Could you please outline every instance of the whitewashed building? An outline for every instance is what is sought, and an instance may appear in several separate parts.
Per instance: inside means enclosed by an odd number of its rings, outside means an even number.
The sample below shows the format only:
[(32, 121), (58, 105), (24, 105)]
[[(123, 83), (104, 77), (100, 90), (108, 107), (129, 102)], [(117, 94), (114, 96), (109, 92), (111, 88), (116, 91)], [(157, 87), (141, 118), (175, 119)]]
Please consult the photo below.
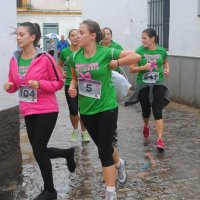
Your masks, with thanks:
[[(82, 17), (82, 0), (27, 0), (17, 0), (17, 23), (19, 24), (26, 21), (33, 22), (37, 22), (40, 26), (42, 34), (41, 45), (41, 46), (45, 51), (46, 49), (46, 42), (48, 38), (44, 37), (48, 33), (55, 33), (59, 35), (65, 35), (65, 36), (67, 40), (69, 30), (73, 28), (78, 28), (80, 21), (81, 23)], [(55, 39), (55, 43), (57, 42)]]
[(21, 161), (22, 161), (20, 148), (19, 143), (19, 118), (18, 99), (17, 94), (9, 94), (3, 90), (3, 85), (8, 79), (9, 61), (13, 53), (17, 47), (15, 40), (15, 35), (11, 34), (14, 32), (17, 22), (16, 9), (16, 1), (10, 0), (5, 1), (1, 1), (0, 12), (0, 22), (1, 26), (0, 33), (1, 42), (0, 55), (0, 161), (0, 186), (4, 184), (9, 180), (18, 175), (21, 171)]
[[(160, 45), (165, 47), (168, 51), (170, 66), (171, 64), (171, 74), (167, 81), (168, 86), (170, 90), (172, 99), (178, 102), (187, 104), (198, 107), (200, 108), (200, 44), (200, 0), (180, 1), (182, 0), (108, 0), (97, 0), (93, 1), (89, 0), (83, 0), (83, 19), (93, 19), (100, 23), (100, 27), (110, 27), (113, 31), (113, 39), (120, 43), (125, 49), (136, 49), (141, 43), (141, 32), (148, 27), (156, 29), (160, 39)], [(133, 74), (128, 77), (134, 82)]]

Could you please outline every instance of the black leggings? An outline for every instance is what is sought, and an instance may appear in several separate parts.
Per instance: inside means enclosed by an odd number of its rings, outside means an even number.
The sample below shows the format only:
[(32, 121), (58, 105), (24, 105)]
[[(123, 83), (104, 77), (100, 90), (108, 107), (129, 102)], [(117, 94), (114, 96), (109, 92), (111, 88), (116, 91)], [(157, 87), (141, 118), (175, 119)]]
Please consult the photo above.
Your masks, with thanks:
[(68, 85), (65, 85), (65, 94), (68, 105), (69, 110), (70, 114), (70, 115), (74, 116), (78, 115), (78, 94), (77, 96), (73, 98), (70, 96), (68, 91), (69, 87)]
[(153, 100), (152, 107), (149, 101), (149, 87), (144, 88), (141, 90), (140, 91), (138, 96), (142, 110), (142, 114), (144, 118), (149, 118), (151, 113), (151, 106), (153, 111), (154, 119), (157, 120), (162, 119), (162, 111), (165, 99), (164, 100), (165, 91), (166, 91), (164, 86), (160, 85), (155, 85), (153, 88)]
[(25, 119), (26, 127), (28, 135), (33, 151), (34, 156), (40, 168), (44, 183), (44, 189), (51, 192), (55, 190), (54, 188), (52, 172), (52, 167), (51, 163), (50, 158), (57, 158), (61, 157), (64, 158), (66, 157), (67, 149), (47, 148), (48, 143), (56, 123), (58, 114), (57, 112), (55, 113), (40, 114), (28, 115), (30, 116), (25, 116)]
[(112, 166), (114, 163), (112, 154), (113, 154), (114, 149), (112, 144), (113, 140), (113, 136), (115, 129), (117, 118), (117, 108), (110, 110), (95, 114), (91, 115), (82, 115), (81, 113), (81, 118), (85, 126), (98, 149), (99, 157), (101, 161), (103, 167), (105, 167)]

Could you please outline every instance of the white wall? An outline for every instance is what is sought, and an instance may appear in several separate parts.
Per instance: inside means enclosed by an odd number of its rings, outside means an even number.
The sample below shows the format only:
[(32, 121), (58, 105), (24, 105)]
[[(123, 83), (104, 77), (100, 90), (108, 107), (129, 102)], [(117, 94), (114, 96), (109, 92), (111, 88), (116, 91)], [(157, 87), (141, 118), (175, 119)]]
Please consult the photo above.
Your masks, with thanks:
[(169, 54), (172, 55), (198, 57), (200, 57), (200, 17), (196, 16), (198, 15), (198, 0), (181, 1), (179, 0), (174, 0), (170, 1), (170, 24), (169, 45)]
[[(43, 37), (43, 23), (58, 23), (59, 25), (59, 35), (65, 35), (67, 38), (69, 29), (76, 28), (78, 28), (81, 21), (82, 21), (82, 17), (80, 16), (75, 16), (67, 15), (69, 16), (57, 15), (35, 15), (25, 14), (21, 14), (17, 16), (17, 22), (19, 23), (27, 21), (33, 22), (37, 22), (40, 26), (42, 34)], [(43, 42), (41, 38), (41, 45), (43, 45)]]
[[(148, 19), (148, 1), (146, 0), (108, 0), (97, 0), (93, 1), (89, 0), (83, 0), (83, 18), (85, 19), (89, 18), (95, 20), (100, 23), (101, 27), (108, 26), (113, 30), (113, 39), (122, 44), (126, 48), (131, 48), (136, 49), (141, 43), (141, 32), (147, 27)], [(198, 3), (200, 0), (192, 0), (188, 1), (174, 0), (170, 0), (170, 21), (169, 44), (169, 50), (168, 54), (173, 55), (195, 57), (200, 57), (200, 15), (198, 18)]]
[(2, 110), (18, 105), (18, 99), (17, 94), (13, 95), (7, 93), (3, 90), (3, 86), (4, 82), (8, 80), (9, 61), (12, 54), (16, 49), (15, 35), (10, 34), (14, 31), (14, 27), (16, 27), (16, 1), (10, 0), (6, 0), (8, 1), (1, 1), (0, 12), (0, 22), (1, 26), (0, 31), (1, 44), (0, 53), (0, 110)]
[(37, 9), (50, 10), (81, 10), (82, 6), (82, 0), (67, 0), (69, 1), (65, 0), (32, 0), (31, 3), (33, 9)]
[(138, 47), (141, 43), (141, 33), (147, 26), (147, 0), (109, 0), (83, 0), (83, 19), (91, 19), (96, 21), (100, 24), (101, 28), (105, 27), (110, 27), (113, 32), (113, 40), (121, 44), (124, 48), (129, 49), (134, 49)]

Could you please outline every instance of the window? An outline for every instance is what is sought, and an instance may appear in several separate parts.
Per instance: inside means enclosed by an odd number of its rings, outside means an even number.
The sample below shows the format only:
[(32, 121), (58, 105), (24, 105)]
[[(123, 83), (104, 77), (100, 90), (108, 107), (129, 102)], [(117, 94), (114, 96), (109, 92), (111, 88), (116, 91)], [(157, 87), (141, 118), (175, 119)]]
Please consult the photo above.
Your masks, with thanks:
[(152, 29), (156, 30), (157, 34), (159, 37), (159, 45), (167, 49), (168, 49), (169, 41), (169, 26), (170, 8), (170, 0), (149, 0), (148, 3), (149, 15), (149, 19), (148, 28), (154, 28)]
[(22, 0), (17, 0), (17, 6), (18, 8), (22, 7)]
[(17, 8), (30, 8), (31, 6), (30, 0), (17, 0)]

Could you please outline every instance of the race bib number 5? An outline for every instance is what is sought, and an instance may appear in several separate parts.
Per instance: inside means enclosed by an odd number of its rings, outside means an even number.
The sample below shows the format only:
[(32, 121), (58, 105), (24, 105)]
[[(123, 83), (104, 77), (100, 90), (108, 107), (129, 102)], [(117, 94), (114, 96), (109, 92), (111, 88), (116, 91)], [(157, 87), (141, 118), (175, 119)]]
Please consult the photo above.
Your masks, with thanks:
[(101, 95), (101, 82), (94, 80), (85, 79), (79, 78), (78, 80), (78, 84), (79, 94), (81, 94), (81, 95), (97, 99), (100, 99)]
[(20, 86), (19, 91), (19, 99), (20, 101), (29, 102), (37, 102), (37, 90), (35, 89), (33, 89), (27, 86)]

